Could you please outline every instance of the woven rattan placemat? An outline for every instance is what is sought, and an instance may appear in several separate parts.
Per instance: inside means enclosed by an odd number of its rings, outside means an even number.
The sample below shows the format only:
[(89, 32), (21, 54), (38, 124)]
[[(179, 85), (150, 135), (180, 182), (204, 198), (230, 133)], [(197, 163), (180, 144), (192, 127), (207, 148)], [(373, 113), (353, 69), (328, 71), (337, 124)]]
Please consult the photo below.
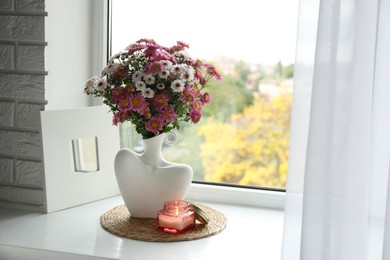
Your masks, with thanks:
[(156, 242), (168, 242), (179, 241), (194, 240), (203, 238), (214, 235), (221, 232), (226, 226), (227, 220), (223, 213), (200, 204), (196, 204), (209, 214), (210, 220), (206, 226), (197, 221), (195, 228), (182, 234), (177, 235), (169, 234), (157, 229), (157, 221), (154, 219), (132, 218), (125, 205), (121, 205), (114, 208), (101, 215), (100, 222), (103, 228), (109, 232), (122, 237), (138, 240)]

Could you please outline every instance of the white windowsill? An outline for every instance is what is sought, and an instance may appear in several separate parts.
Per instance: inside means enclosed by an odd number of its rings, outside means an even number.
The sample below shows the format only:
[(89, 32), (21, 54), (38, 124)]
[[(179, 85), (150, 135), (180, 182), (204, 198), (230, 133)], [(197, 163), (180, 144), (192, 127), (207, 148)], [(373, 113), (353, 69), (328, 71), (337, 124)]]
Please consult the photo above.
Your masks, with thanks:
[[(283, 227), (283, 218), (284, 214), (282, 210), (270, 209), (259, 207), (207, 202), (198, 199), (200, 192), (192, 188), (188, 198), (198, 192), (196, 201), (220, 211), (224, 213), (228, 220), (226, 229), (219, 234), (207, 238), (191, 241), (166, 243), (144, 242), (122, 238), (111, 234), (102, 229), (99, 222), (100, 215), (117, 205), (123, 204), (122, 197), (118, 196), (49, 214), (33, 213), (9, 209), (0, 209), (0, 259), (117, 259), (256, 259), (262, 259), (273, 260), (280, 259)], [(207, 199), (209, 193), (203, 191), (202, 196)]]
[(280, 210), (284, 210), (285, 200), (285, 192), (272, 191), (266, 190), (232, 187), (212, 185), (192, 183), (187, 196), (188, 200), (197, 200), (214, 202), (219, 203), (225, 203), (246, 206), (251, 206), (265, 208), (275, 209)]

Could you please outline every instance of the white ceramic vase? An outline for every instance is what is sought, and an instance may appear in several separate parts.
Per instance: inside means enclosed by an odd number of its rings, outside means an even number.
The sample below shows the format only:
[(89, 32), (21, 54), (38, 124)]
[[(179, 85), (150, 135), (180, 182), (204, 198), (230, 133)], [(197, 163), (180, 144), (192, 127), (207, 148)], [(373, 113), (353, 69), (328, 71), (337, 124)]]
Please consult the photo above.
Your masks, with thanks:
[(132, 217), (139, 218), (156, 218), (158, 211), (162, 209), (165, 201), (184, 199), (192, 180), (193, 174), (193, 170), (189, 165), (173, 163), (166, 161), (162, 156), (161, 151), (163, 142), (167, 134), (161, 134), (149, 139), (144, 139), (144, 152), (140, 154), (126, 148), (120, 150), (116, 155), (114, 164), (116, 177), (121, 194), (126, 205)]

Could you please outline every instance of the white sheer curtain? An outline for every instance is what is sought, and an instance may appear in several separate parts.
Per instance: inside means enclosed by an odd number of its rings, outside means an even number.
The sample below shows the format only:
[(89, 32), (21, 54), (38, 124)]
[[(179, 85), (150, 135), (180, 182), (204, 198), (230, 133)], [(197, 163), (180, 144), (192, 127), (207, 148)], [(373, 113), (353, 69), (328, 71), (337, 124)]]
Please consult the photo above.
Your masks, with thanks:
[(287, 260), (297, 260), (338, 259), (342, 260), (377, 259), (390, 259), (390, 195), (389, 177), (390, 141), (390, 0), (301, 0), (299, 21), (291, 132), (289, 167), (282, 259)]

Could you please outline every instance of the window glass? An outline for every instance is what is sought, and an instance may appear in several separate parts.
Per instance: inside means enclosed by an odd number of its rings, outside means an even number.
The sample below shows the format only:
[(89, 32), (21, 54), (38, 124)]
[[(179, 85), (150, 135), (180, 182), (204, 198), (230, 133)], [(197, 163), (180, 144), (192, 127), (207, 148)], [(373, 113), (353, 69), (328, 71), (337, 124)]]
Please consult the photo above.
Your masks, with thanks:
[[(194, 170), (194, 180), (272, 188), (284, 189), (287, 175), (288, 161), (290, 115), (292, 99), (296, 31), (298, 12), (298, 0), (258, 0), (224, 1), (202, 0), (193, 1), (167, 0), (134, 1), (124, 0), (112, 0), (112, 53), (115, 54), (140, 38), (150, 38), (165, 46), (172, 46), (179, 40), (189, 44), (189, 55), (215, 65), (224, 77), (222, 81), (211, 82), (209, 90), (213, 102), (203, 108), (202, 120), (196, 125), (182, 125), (179, 135), (179, 140), (175, 145), (164, 146), (163, 155), (167, 160), (190, 164)], [(142, 150), (140, 139), (126, 124), (122, 129), (122, 146), (131, 147), (136, 150)]]

